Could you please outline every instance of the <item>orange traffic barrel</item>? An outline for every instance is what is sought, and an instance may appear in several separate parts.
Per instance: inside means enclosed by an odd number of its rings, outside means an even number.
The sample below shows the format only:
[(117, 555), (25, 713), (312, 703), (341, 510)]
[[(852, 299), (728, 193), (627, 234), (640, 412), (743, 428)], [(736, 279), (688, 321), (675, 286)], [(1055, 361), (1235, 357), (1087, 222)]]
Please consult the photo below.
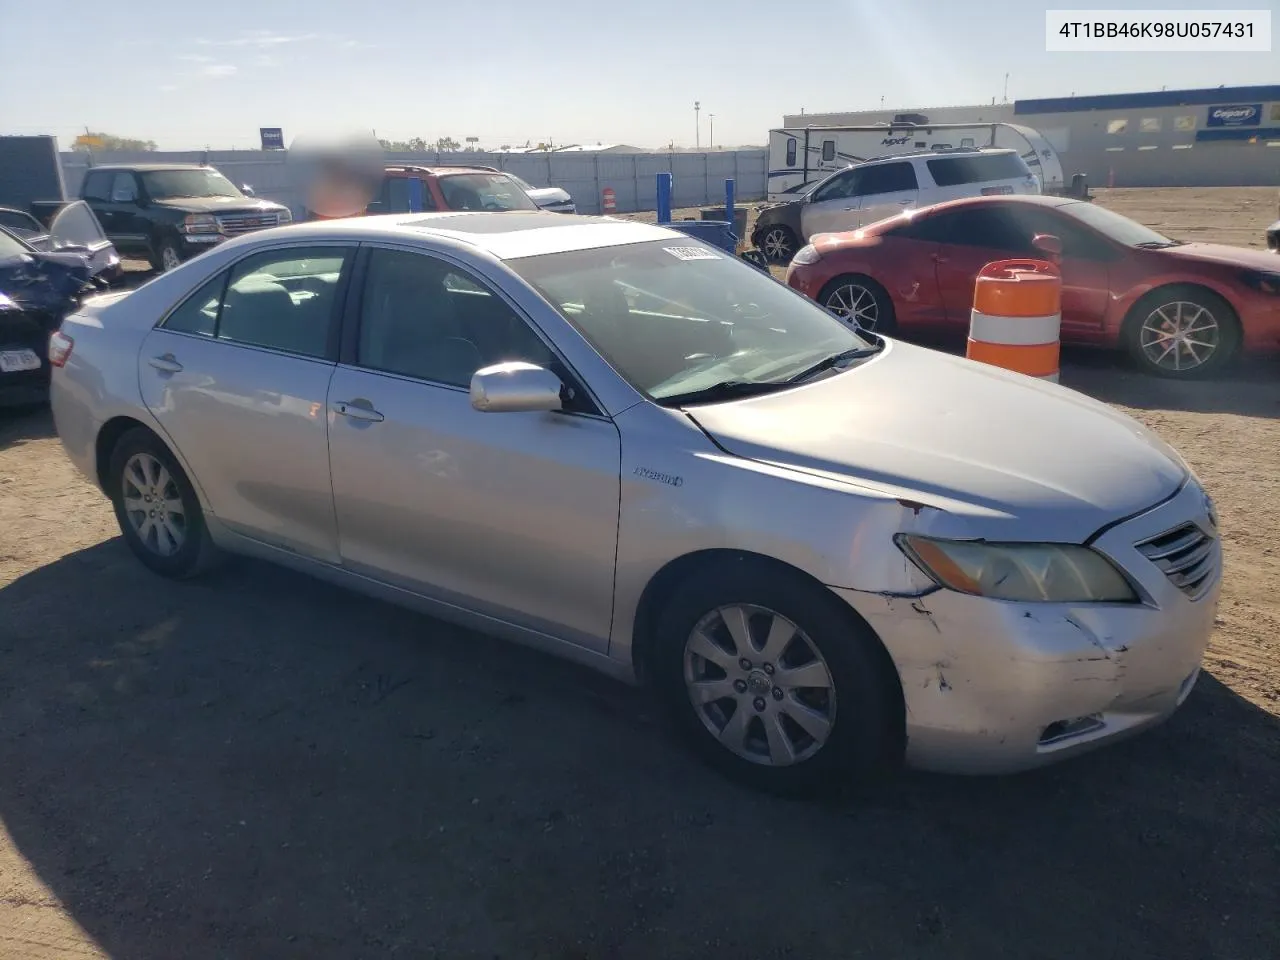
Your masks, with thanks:
[(604, 214), (612, 214), (616, 212), (616, 193), (612, 188), (606, 187), (602, 192), (602, 209)]
[(1030, 376), (1058, 381), (1061, 316), (1061, 276), (1055, 264), (1039, 260), (1005, 260), (986, 264), (976, 279), (970, 329), (966, 354), (969, 359), (990, 364)]

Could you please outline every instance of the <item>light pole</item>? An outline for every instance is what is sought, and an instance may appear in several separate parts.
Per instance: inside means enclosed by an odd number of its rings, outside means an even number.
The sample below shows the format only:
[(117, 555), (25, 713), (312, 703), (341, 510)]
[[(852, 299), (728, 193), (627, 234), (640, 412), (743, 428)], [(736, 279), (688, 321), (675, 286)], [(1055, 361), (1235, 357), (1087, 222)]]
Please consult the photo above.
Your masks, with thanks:
[(695, 115), (695, 149), (700, 149), (700, 101), (695, 101), (694, 105)]
[(709, 149), (714, 151), (714, 114), (709, 112)]

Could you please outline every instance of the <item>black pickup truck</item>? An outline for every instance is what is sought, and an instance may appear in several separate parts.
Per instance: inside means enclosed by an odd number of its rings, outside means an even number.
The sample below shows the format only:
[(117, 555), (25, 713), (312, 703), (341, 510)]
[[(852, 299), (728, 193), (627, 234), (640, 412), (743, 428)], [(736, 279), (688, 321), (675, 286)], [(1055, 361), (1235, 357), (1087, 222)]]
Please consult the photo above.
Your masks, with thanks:
[(165, 271), (230, 237), (291, 222), (292, 215), (286, 206), (247, 195), (213, 167), (187, 164), (98, 165), (86, 171), (79, 195), (91, 208), (122, 257), (146, 258), (157, 271)]

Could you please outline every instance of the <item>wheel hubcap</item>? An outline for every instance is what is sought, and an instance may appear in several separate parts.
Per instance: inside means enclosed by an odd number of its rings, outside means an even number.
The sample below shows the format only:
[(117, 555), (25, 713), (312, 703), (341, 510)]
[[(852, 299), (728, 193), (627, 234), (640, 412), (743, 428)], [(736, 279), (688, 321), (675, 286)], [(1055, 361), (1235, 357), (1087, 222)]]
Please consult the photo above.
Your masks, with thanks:
[(878, 306), (875, 296), (865, 287), (853, 284), (848, 284), (838, 288), (829, 295), (826, 307), (838, 317), (869, 331), (874, 330), (878, 319)]
[(123, 501), (126, 518), (137, 537), (149, 551), (159, 556), (170, 556), (178, 552), (185, 542), (187, 531), (185, 513), (180, 493), (169, 471), (157, 458), (145, 453), (139, 453), (128, 459), (123, 472)]
[(790, 247), (789, 240), (786, 232), (780, 229), (768, 231), (764, 239), (764, 248), (767, 255), (774, 259), (780, 259), (786, 256)]
[(793, 622), (766, 607), (734, 605), (716, 609), (698, 621), (685, 644), (684, 671), (687, 692), (693, 707), (707, 730), (737, 756), (765, 766), (788, 766), (807, 759), (818, 752), (827, 741), (835, 721), (836, 691), (830, 672), (817, 647)]
[(1162, 305), (1148, 315), (1140, 330), (1140, 349), (1149, 362), (1159, 368), (1175, 372), (1187, 372), (1201, 366), (1211, 358), (1220, 345), (1221, 328), (1212, 312), (1200, 304), (1182, 301)]

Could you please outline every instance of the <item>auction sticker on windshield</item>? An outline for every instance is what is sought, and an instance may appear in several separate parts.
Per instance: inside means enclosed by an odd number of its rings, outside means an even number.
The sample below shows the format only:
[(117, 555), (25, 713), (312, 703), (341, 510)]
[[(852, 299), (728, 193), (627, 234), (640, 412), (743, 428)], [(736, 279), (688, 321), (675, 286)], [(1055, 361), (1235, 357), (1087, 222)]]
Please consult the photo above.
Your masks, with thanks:
[(690, 246), (679, 246), (677, 247), (663, 247), (664, 251), (681, 260), (711, 260), (720, 259), (719, 255), (704, 247)]

